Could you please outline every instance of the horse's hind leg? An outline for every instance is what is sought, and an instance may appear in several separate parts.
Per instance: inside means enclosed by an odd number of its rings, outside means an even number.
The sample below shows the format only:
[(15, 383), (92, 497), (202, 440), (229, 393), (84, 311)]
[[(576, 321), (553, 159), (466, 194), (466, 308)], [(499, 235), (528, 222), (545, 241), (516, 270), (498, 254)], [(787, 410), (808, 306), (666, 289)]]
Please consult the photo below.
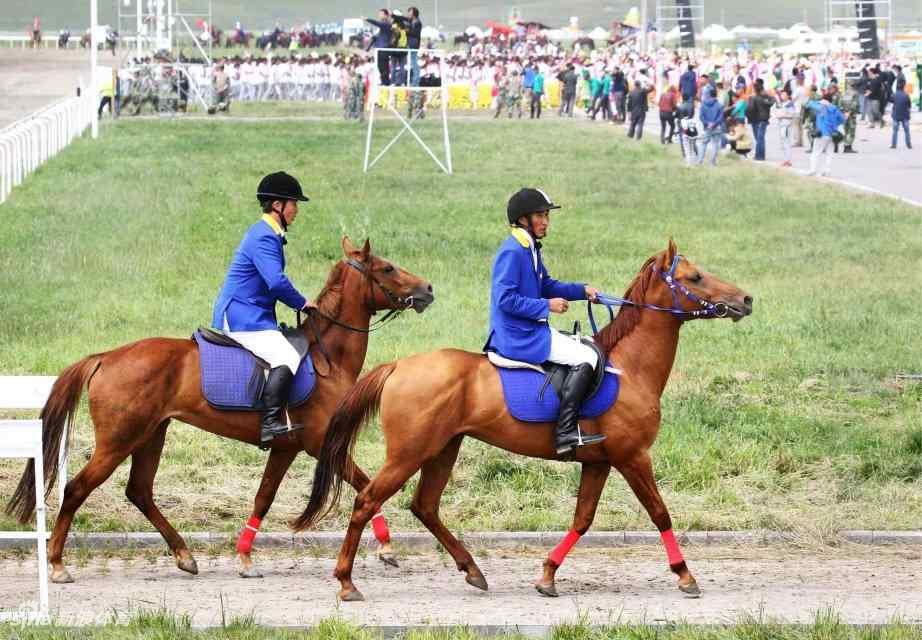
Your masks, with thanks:
[[(372, 518), (373, 533), (379, 544), (377, 556), (380, 561), (395, 568), (399, 566), (391, 546), (390, 535), (386, 521), (382, 512), (378, 511)], [(347, 470), (344, 475), (344, 479), (355, 489), (357, 493), (363, 491), (370, 481), (368, 477), (354, 462), (350, 455), (347, 464)]]
[(66, 485), (63, 500), (48, 545), (49, 561), (52, 567), (51, 581), (57, 583), (73, 583), (73, 579), (65, 567), (62, 558), (64, 546), (74, 515), (90, 494), (94, 490), (107, 479), (115, 469), (128, 455), (127, 451), (97, 446), (88, 463)]
[(679, 576), (678, 586), (681, 591), (693, 597), (700, 595), (700, 589), (688, 568), (672, 531), (671, 517), (658, 491), (650, 457), (647, 452), (640, 452), (631, 459), (617, 467), (634, 492), (637, 497), (647, 511), (652, 521), (660, 532), (666, 551), (671, 570)]
[(582, 535), (586, 533), (593, 522), (599, 500), (611, 469), (609, 462), (603, 463), (584, 463), (582, 467), (577, 504), (572, 526), (563, 541), (556, 546), (550, 553), (543, 566), (543, 576), (535, 585), (536, 589), (543, 595), (551, 597), (557, 597), (555, 582), (555, 576), (566, 555)]
[(240, 565), (239, 576), (245, 578), (262, 578), (262, 574), (253, 564), (251, 556), (252, 544), (262, 520), (270, 509), (284, 476), (301, 449), (297, 448), (284, 449), (280, 448), (273, 448), (268, 458), (261, 483), (255, 499), (253, 511), (238, 539), (237, 548)]
[(463, 439), (463, 435), (458, 435), (434, 458), (428, 461), (423, 465), (415, 496), (411, 504), (411, 510), (414, 514), (438, 540), (455, 561), (459, 571), (465, 572), (468, 584), (487, 591), (488, 586), (485, 578), (469, 552), (455, 536), (444, 526), (439, 516), (440, 499), (449, 479)]
[(197, 564), (185, 541), (166, 519), (156, 505), (153, 498), (153, 484), (159, 465), (169, 420), (166, 420), (159, 425), (150, 439), (132, 453), (132, 459), (129, 480), (126, 487), (126, 496), (162, 535), (173, 554), (178, 568), (194, 575), (198, 573)]

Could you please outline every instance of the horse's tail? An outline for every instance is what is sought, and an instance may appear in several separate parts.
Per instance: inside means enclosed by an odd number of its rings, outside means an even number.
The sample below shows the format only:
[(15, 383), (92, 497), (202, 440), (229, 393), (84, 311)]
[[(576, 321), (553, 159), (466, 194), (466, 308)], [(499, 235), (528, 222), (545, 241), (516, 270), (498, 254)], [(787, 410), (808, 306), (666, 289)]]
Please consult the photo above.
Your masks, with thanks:
[[(389, 363), (376, 368), (362, 378), (342, 400), (330, 421), (320, 453), (317, 460), (311, 493), (308, 504), (303, 513), (291, 524), (296, 531), (307, 529), (325, 516), (339, 500), (346, 464), (354, 447), (357, 435), (362, 425), (377, 412), (384, 384), (396, 367), (396, 363)], [(330, 500), (331, 488), (333, 492)]]
[[(58, 464), (62, 435), (66, 431), (72, 431), (75, 416), (84, 387), (96, 371), (101, 363), (100, 354), (95, 354), (85, 358), (70, 366), (56, 379), (48, 399), (41, 412), (45, 492), (46, 499), (50, 493), (58, 477)], [(30, 459), (17, 487), (5, 510), (8, 515), (13, 515), (23, 524), (31, 519), (36, 507), (34, 463)], [(65, 444), (65, 455), (70, 439), (69, 435)]]

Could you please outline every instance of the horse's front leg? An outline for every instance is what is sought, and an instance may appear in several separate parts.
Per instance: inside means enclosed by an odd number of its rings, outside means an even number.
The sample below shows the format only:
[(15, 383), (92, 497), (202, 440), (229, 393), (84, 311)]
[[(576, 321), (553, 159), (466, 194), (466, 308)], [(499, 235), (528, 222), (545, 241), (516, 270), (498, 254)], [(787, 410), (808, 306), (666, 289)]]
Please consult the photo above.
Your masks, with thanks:
[(543, 566), (543, 576), (535, 585), (536, 589), (543, 595), (551, 597), (557, 597), (555, 582), (555, 575), (567, 554), (576, 543), (580, 537), (586, 533), (592, 524), (599, 500), (612, 466), (607, 462), (602, 463), (583, 463), (576, 509), (571, 529), (563, 540), (550, 553)]
[(651, 459), (645, 450), (637, 454), (618, 468), (660, 532), (662, 541), (665, 547), (670, 568), (678, 577), (678, 586), (681, 591), (689, 596), (696, 597), (700, 596), (700, 588), (689, 570), (673, 533), (670, 515), (659, 493), (654, 476)]
[(270, 509), (282, 480), (293, 461), (301, 449), (297, 447), (282, 448), (276, 447), (271, 450), (264, 472), (260, 486), (254, 501), (254, 507), (250, 517), (245, 524), (240, 534), (237, 545), (237, 551), (240, 564), (239, 576), (245, 578), (259, 578), (263, 577), (262, 573), (255, 567), (251, 555), (253, 542), (263, 519)]

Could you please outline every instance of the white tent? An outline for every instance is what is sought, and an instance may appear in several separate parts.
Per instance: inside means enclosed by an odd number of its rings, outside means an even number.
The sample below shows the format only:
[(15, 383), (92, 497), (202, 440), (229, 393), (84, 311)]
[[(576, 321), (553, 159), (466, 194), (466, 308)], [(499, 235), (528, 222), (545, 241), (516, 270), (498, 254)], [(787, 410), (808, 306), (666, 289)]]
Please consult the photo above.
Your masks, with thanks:
[(466, 28), (464, 32), (466, 34), (478, 38), (483, 38), (484, 34), (483, 30), (476, 26), (473, 25)]
[(597, 27), (589, 32), (588, 36), (594, 40), (604, 40), (609, 38), (610, 33), (601, 27)]
[(718, 24), (712, 24), (705, 28), (701, 35), (702, 39), (714, 42), (734, 40), (735, 38), (734, 34), (732, 33), (723, 26)]
[(545, 31), (544, 33), (547, 38), (554, 41), (565, 40), (571, 40), (575, 39), (581, 35), (581, 32), (571, 30), (566, 28), (560, 29), (550, 29)]
[(669, 41), (678, 40), (680, 37), (680, 30), (678, 26), (677, 26), (665, 33), (662, 38), (665, 41)]
[(421, 37), (425, 39), (438, 40), (442, 37), (438, 29), (430, 25), (422, 27), (421, 33)]
[(798, 40), (799, 38), (811, 36), (816, 32), (804, 23), (796, 23), (787, 29), (781, 29), (778, 31), (778, 35), (781, 39), (788, 40)]
[(822, 38), (814, 37), (804, 37), (790, 44), (770, 50), (771, 52), (792, 55), (814, 55), (828, 52), (828, 47)]

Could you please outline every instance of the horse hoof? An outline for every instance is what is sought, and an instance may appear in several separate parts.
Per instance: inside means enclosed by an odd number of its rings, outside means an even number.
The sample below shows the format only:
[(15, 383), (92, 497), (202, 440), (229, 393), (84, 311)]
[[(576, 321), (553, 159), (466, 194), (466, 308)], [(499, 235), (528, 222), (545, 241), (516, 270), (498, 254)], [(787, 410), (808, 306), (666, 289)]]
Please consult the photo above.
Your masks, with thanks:
[(679, 588), (687, 597), (692, 598), (697, 598), (701, 596), (701, 591), (695, 580), (692, 578), (687, 584), (679, 583)]
[(50, 579), (52, 583), (61, 584), (66, 584), (75, 582), (71, 575), (66, 569), (63, 569), (59, 571), (53, 571)]
[(542, 595), (555, 598), (558, 597), (558, 593), (554, 584), (544, 584), (539, 582), (535, 584), (536, 590)]
[(394, 554), (389, 552), (387, 553), (382, 553), (378, 554), (379, 560), (385, 564), (391, 566), (395, 568), (399, 568), (399, 565)]
[(239, 571), (239, 576), (242, 578), (264, 578), (263, 574), (257, 569), (252, 565), (246, 568)]
[(472, 586), (473, 586), (484, 591), (488, 591), (488, 585), (486, 579), (481, 575), (466, 575), (466, 582)]
[(185, 557), (181, 557), (177, 558), (177, 567), (181, 570), (185, 572), (189, 573), (193, 575), (197, 575), (198, 571), (197, 564), (194, 558), (190, 556)]
[(355, 602), (364, 601), (364, 596), (357, 589), (347, 590), (349, 591), (344, 590), (340, 592), (340, 600), (344, 602)]

